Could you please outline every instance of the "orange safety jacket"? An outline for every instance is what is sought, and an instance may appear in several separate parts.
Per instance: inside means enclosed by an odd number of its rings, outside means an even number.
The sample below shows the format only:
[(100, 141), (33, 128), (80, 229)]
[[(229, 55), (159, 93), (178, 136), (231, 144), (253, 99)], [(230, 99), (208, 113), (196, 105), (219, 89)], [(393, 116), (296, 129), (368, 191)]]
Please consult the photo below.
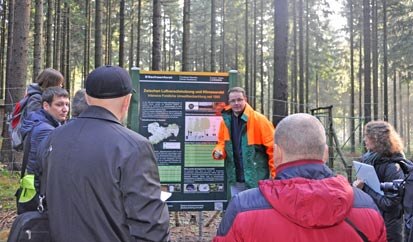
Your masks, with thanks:
[[(244, 168), (245, 181), (247, 188), (258, 187), (258, 181), (261, 180), (275, 177), (276, 172), (275, 169), (273, 153), (273, 147), (274, 127), (270, 121), (263, 115), (258, 112), (254, 111), (250, 105), (246, 104), (245, 109), (241, 117), (245, 122), (242, 127), (241, 138), (241, 146)], [(236, 183), (235, 166), (233, 152), (233, 143), (231, 139), (231, 129), (232, 109), (227, 105), (222, 112), (222, 119), (219, 130), (217, 144), (212, 153), (218, 149), (223, 155), (221, 159), (225, 159), (226, 172), (227, 176), (227, 186)]]

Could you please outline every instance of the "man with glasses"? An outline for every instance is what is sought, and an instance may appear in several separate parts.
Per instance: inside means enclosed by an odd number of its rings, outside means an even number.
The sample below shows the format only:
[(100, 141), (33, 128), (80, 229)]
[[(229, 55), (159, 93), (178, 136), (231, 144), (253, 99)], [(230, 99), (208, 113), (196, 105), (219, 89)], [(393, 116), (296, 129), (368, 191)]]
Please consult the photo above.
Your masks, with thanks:
[(240, 87), (233, 87), (228, 92), (229, 105), (225, 107), (222, 113), (222, 119), (219, 130), (217, 144), (212, 153), (213, 158), (217, 160), (225, 159), (227, 182), (227, 187), (230, 188), (231, 197), (242, 191), (251, 188), (257, 187), (258, 180), (267, 179), (275, 176), (275, 169), (273, 161), (273, 136), (274, 128), (271, 122), (263, 115), (255, 111), (247, 102), (246, 94), (244, 89)]

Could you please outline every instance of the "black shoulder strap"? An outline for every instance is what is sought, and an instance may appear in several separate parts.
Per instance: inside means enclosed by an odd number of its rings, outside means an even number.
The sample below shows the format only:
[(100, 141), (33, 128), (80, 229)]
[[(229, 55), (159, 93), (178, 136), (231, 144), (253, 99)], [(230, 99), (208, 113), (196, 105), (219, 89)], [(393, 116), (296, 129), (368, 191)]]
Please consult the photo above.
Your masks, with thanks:
[(41, 169), (42, 171), (40, 177), (40, 184), (42, 184), (40, 187), (40, 194), (44, 195), (45, 197), (46, 193), (46, 186), (48, 178), (48, 156), (49, 156), (51, 151), (52, 151), (51, 145), (53, 140), (54, 134), (54, 132), (51, 132), (47, 138), (43, 142), (42, 146), (39, 147), (39, 149), (38, 153), (40, 152), (42, 154), (38, 154), (38, 158), (40, 159), (41, 164)]
[(343, 219), (355, 230), (362, 239), (364, 242), (368, 242), (369, 241), (366, 235), (361, 231), (347, 218)]
[(407, 175), (412, 172), (413, 172), (413, 162), (407, 159), (400, 159), (402, 160), (397, 160), (396, 163), (398, 163), (405, 174)]
[(24, 146), (23, 144), (24, 149), (24, 153), (22, 163), (21, 171), (20, 175), (20, 179), (22, 179), (24, 177), (27, 166), (29, 153), (31, 148), (31, 138), (33, 129), (28, 134), (24, 141)]

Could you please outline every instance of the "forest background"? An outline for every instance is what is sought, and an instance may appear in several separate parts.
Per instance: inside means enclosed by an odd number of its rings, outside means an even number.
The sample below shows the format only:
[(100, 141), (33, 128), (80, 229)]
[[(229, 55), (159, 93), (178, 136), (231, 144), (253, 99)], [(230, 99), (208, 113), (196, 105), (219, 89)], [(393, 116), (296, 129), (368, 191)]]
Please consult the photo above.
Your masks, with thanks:
[[(337, 141), (329, 144), (340, 148), (348, 162), (360, 155), (363, 149), (362, 128), (367, 121), (377, 119), (386, 120), (393, 124), (404, 140), (408, 158), (411, 153), (411, 127), (410, 84), (412, 79), (413, 37), (413, 1), (407, 0), (189, 0), (0, 0), (0, 115), (1, 143), (0, 164), (10, 167), (19, 156), (11, 151), (7, 130), (7, 117), (17, 101), (23, 97), (26, 87), (44, 68), (52, 67), (62, 72), (66, 79), (65, 87), (72, 95), (83, 86), (83, 80), (94, 67), (108, 64), (122, 66), (127, 69), (137, 65), (141, 70), (226, 72), (237, 69), (239, 84), (247, 90), (249, 103), (258, 111), (266, 115), (275, 124), (288, 114), (299, 112), (309, 112), (313, 109), (332, 105), (332, 123), (326, 123), (326, 127), (332, 124)], [(13, 200), (7, 205), (0, 205), (1, 211), (9, 211)], [(8, 172), (1, 167), (1, 179)], [(13, 194), (0, 194), (4, 198)], [(9, 180), (2, 187), (10, 186)]]
[(34, 80), (42, 69), (52, 67), (61, 71), (67, 80), (65, 86), (71, 94), (83, 86), (83, 80), (93, 68), (104, 64), (119, 65), (127, 69), (137, 65), (141, 70), (226, 72), (237, 69), (240, 83), (246, 89), (250, 104), (276, 124), (283, 117), (294, 112), (309, 112), (314, 108), (333, 105), (334, 128), (340, 148), (358, 154), (362, 149), (361, 127), (369, 120), (382, 119), (392, 123), (404, 139), (406, 146), (406, 153), (410, 155), (410, 88), (413, 41), (411, 37), (413, 17), (411, 13), (413, 2), (406, 0), (307, 0), (151, 0), (55, 0), (0, 0), (0, 86), (2, 141), (1, 161), (7, 163), (12, 159), (6, 129), (6, 117), (14, 105), (24, 94), (26, 85)]

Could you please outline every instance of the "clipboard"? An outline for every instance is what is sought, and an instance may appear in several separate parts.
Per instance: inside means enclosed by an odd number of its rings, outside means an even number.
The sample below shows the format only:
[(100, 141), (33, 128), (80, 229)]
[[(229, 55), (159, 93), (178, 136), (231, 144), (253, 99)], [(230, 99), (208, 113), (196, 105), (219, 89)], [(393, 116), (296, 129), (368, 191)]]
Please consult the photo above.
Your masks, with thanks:
[(368, 164), (362, 163), (357, 161), (353, 161), (353, 166), (355, 170), (356, 174), (355, 172), (357, 178), (364, 181), (365, 183), (366, 184), (376, 192), (382, 195), (384, 195), (383, 191), (380, 188), (380, 182), (378, 178), (375, 170), (373, 166)]
[(172, 196), (172, 193), (168, 192), (161, 191), (160, 199), (164, 202)]

